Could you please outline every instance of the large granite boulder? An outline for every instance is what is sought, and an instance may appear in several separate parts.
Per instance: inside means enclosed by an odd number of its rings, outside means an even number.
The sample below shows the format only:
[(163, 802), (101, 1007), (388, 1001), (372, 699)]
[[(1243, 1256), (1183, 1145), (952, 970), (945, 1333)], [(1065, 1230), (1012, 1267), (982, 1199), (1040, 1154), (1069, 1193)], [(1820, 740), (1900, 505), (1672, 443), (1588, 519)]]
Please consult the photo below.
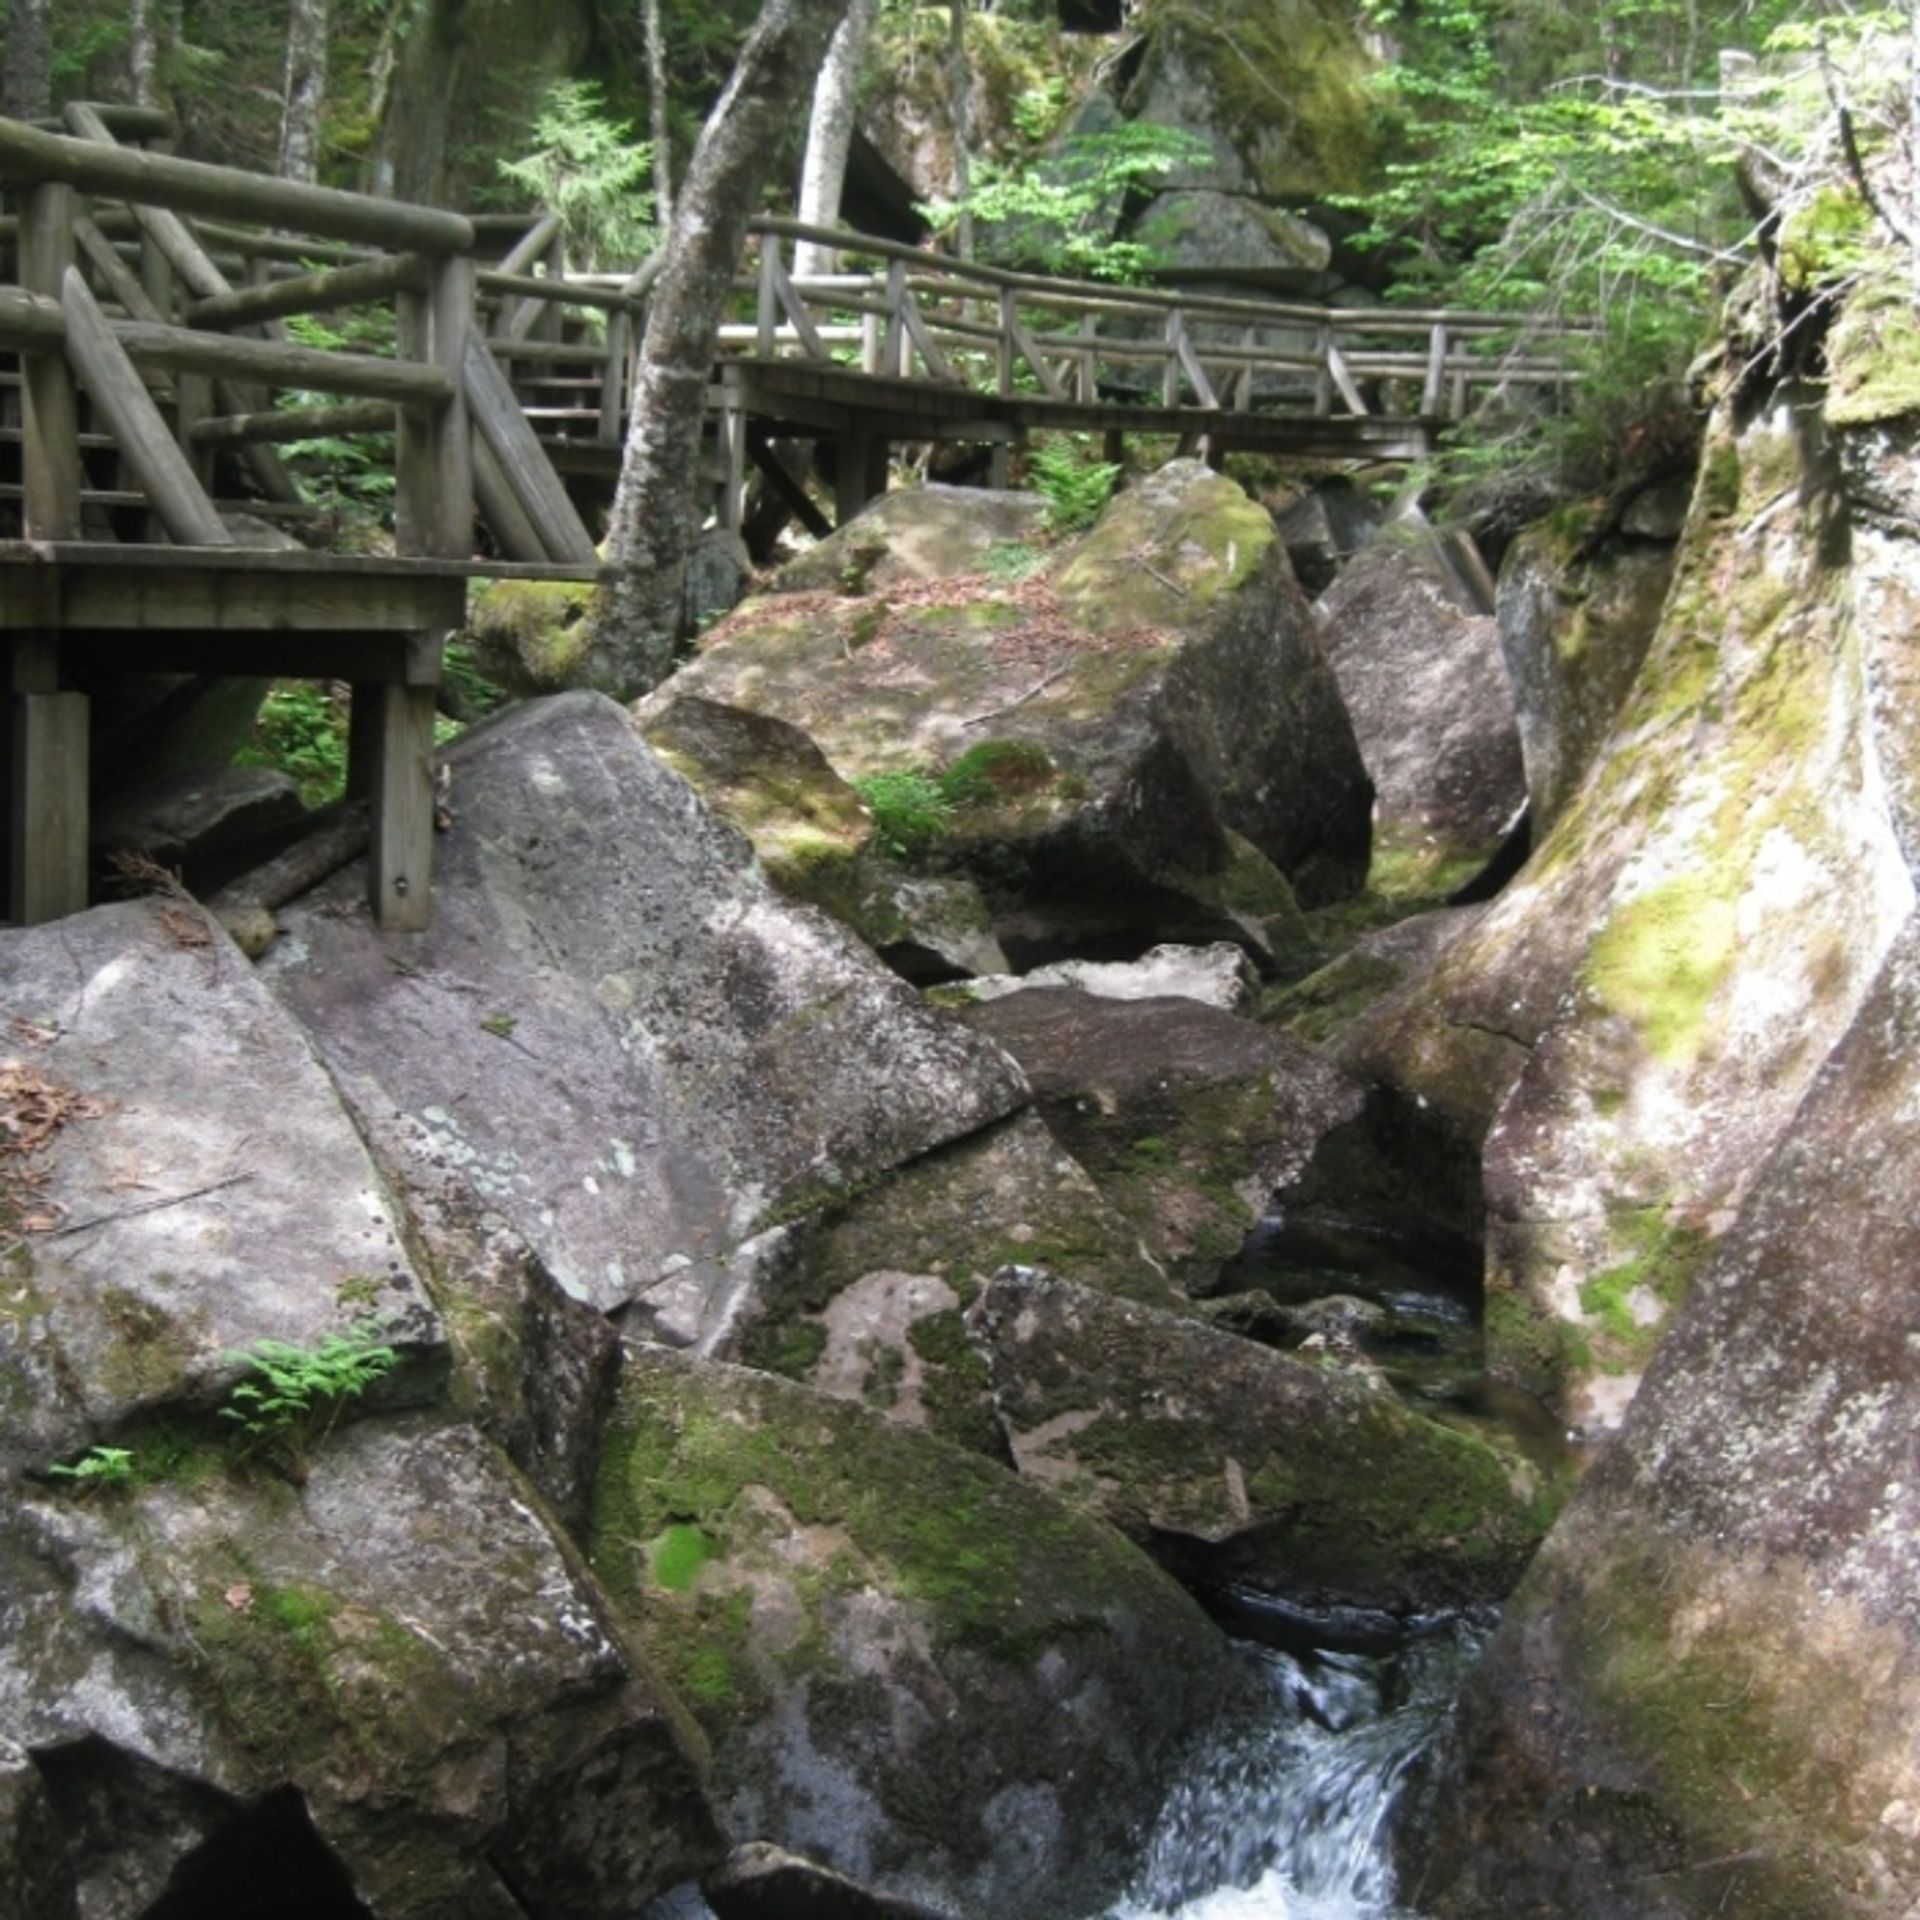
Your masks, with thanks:
[(1871, 702), (1866, 662), (1903, 654), (1904, 606), (1850, 572), (1836, 530), (1847, 512), (1810, 395), (1789, 389), (1750, 416), (1717, 415), (1659, 631), (1595, 771), (1521, 876), (1435, 963), (1365, 1015), (1338, 1043), (1342, 1059), (1483, 1152), (1488, 1221), (1488, 1357), (1499, 1374), (1552, 1397), (1570, 1423), (1597, 1435), (1615, 1426), (1662, 1331), (1862, 997), (1915, 896), (1901, 848), (1901, 787), (1882, 770), (1914, 764), (1913, 729), (1902, 707)]
[(1123, 1883), (1182, 1745), (1237, 1698), (1245, 1679), (1220, 1632), (1167, 1576), (1110, 1529), (1068, 1511), (995, 1465), (921, 1434), (883, 1427), (871, 1412), (759, 1373), (655, 1353), (632, 1357), (602, 1467), (590, 1553), (599, 1576), (626, 1604), (629, 1624), (679, 1686), (712, 1747), (716, 1797), (737, 1833), (793, 1849), (876, 1890), (943, 1908), (1032, 1920), (1097, 1910)]
[(996, 1403), (1021, 1473), (1142, 1541), (1187, 1580), (1269, 1594), (1308, 1614), (1413, 1613), (1501, 1599), (1517, 1581), (1552, 1514), (1553, 1490), (1487, 1443), (1408, 1411), (1370, 1369), (1284, 1354), (1189, 1319), (1093, 1292), (1032, 1269), (1008, 1269), (987, 1288), (972, 1316), (988, 1357)]
[(282, 916), (287, 930), (262, 969), (274, 993), (305, 1025), (389, 1173), (423, 1207), (456, 1212), (482, 1239), (510, 1231), (569, 1295), (604, 1311), (627, 1310), (661, 1338), (680, 1343), (720, 1338), (785, 1227), (883, 1172), (1009, 1113), (1026, 1098), (1019, 1072), (997, 1049), (936, 1014), (828, 920), (780, 901), (757, 871), (750, 846), (650, 752), (621, 708), (584, 692), (513, 708), (449, 753), (455, 826), (439, 843), (433, 928), (417, 935), (383, 936), (354, 904), (364, 876), (349, 869)]
[(1500, 640), (1513, 690), (1536, 841), (1540, 839), (1571, 803), (1599, 755), (1651, 645), (1674, 569), (1676, 528), (1664, 514), (1661, 494), (1644, 494), (1628, 505), (1615, 532), (1597, 539), (1593, 527), (1547, 523), (1523, 533), (1509, 548), (1500, 568), (1497, 609)]
[(290, 1882), (336, 1889), (334, 1911), (373, 1911), (383, 1920), (615, 1920), (723, 1851), (675, 1717), (640, 1676), (571, 1557), (552, 1538), (513, 1473), (472, 1429), (415, 1416), (359, 1423), (322, 1449), (303, 1488), (182, 1458), (164, 1480), (91, 1494), (7, 1491), (0, 1547), (0, 1728), (13, 1763), (0, 1779), (46, 1852), (12, 1870), (29, 1878), (20, 1920), (128, 1920), (164, 1909), (210, 1914), (278, 1910)]
[(1303, 1043), (1187, 997), (1116, 1001), (1066, 987), (1031, 988), (964, 1009), (967, 1022), (998, 1040), (1022, 1065), (1047, 1123), (1173, 1278), (1191, 1293), (1207, 1293), (1265, 1212), (1276, 1189), (1299, 1183), (1328, 1137), (1361, 1123), (1364, 1090)]
[(0, 1466), (41, 1470), (162, 1415), (212, 1411), (251, 1370), (248, 1350), (264, 1339), (309, 1349), (368, 1322), (401, 1359), (374, 1403), (415, 1403), (436, 1396), (449, 1365), (445, 1331), (405, 1245), (404, 1226), (356, 1130), (310, 1050), (223, 932), (191, 905), (153, 900), (98, 908), (43, 927), (0, 934), (0, 1199), (6, 1305), (0, 1316)]
[(1920, 1233), (1907, 1199), (1920, 1177), (1920, 938), (1909, 928), (1851, 1030), (1759, 1175), (1740, 1219), (1702, 1268), (1620, 1431), (1542, 1550), (1467, 1695), (1436, 1818), (1426, 1824), (1423, 1911), (1454, 1920), (1548, 1911), (1567, 1920), (1844, 1920), (1910, 1914), (1920, 1894), (1920, 1478), (1914, 1473), (1914, 1433), (1920, 1425), (1920, 1299), (1913, 1285)]
[(1432, 896), (1450, 893), (1481, 870), (1499, 847), (1527, 802), (1513, 692), (1494, 619), (1461, 610), (1457, 590), (1424, 539), (1402, 541), (1389, 532), (1356, 557), (1315, 604), (1325, 644), (1376, 792), (1372, 887), (1378, 892)]
[[(813, 738), (838, 773), (857, 784), (883, 774), (936, 778), (949, 810), (927, 858), (973, 876), (987, 893), (1002, 943), (1019, 964), (1104, 945), (1228, 937), (1261, 947), (1263, 922), (1292, 915), (1288, 884), (1308, 903), (1354, 890), (1364, 876), (1371, 794), (1337, 691), (1269, 517), (1234, 485), (1193, 462), (1177, 462), (1116, 499), (1094, 530), (1017, 584), (977, 571), (857, 594), (776, 593), (751, 602), (709, 634), (698, 656), (639, 708), (649, 726), (670, 702), (692, 695), (788, 720)], [(916, 492), (883, 502), (819, 547), (808, 563), (885, 578), (884, 556), (860, 545), (912, 524)], [(991, 495), (979, 510), (995, 525), (1002, 509)]]

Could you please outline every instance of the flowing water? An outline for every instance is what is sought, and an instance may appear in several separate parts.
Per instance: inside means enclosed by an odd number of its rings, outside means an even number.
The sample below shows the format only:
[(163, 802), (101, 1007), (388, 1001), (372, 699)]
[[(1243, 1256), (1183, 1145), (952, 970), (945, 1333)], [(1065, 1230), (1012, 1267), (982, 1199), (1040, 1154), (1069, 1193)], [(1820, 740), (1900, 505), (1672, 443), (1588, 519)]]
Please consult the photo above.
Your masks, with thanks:
[(1202, 1756), (1168, 1800), (1133, 1892), (1103, 1920), (1419, 1920), (1395, 1901), (1387, 1828), (1410, 1772), (1433, 1742), (1486, 1631), (1480, 1624), (1454, 1620), (1435, 1624), (1390, 1655), (1258, 1650), (1272, 1710), (1228, 1735)]

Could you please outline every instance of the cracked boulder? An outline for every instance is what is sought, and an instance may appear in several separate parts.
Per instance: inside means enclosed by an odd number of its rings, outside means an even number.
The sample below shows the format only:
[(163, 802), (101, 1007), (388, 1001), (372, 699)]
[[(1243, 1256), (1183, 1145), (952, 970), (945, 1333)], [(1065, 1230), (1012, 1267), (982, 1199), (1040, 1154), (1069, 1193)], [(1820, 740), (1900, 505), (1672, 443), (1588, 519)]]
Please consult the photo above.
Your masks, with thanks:
[(751, 847), (646, 747), (629, 715), (599, 696), (572, 694), (515, 708), (466, 737), (449, 755), (456, 821), (438, 847), (431, 930), (382, 936), (355, 902), (364, 877), (351, 868), (282, 914), (286, 930), (262, 969), (275, 995), (306, 1027), (386, 1168), (424, 1214), (452, 1215), (482, 1238), (508, 1230), (568, 1296), (604, 1312), (623, 1311), (672, 1344), (719, 1339), (791, 1224), (898, 1165), (1011, 1113), (1027, 1096), (1020, 1073), (1000, 1050), (935, 1013), (828, 919), (781, 901), (756, 869)]
[[(1065, 953), (1140, 951), (1163, 940), (1236, 939), (1269, 965), (1301, 941), (1296, 907), (1353, 892), (1365, 875), (1371, 793), (1336, 686), (1269, 516), (1231, 482), (1182, 460), (1118, 496), (1092, 532), (1049, 555), (1028, 548), (1014, 568), (896, 578), (876, 559), (862, 574), (866, 592), (774, 592), (748, 603), (707, 635), (698, 655), (639, 708), (645, 725), (689, 695), (780, 718), (809, 734), (838, 773), (868, 793), (883, 837), (907, 838), (906, 823), (889, 826), (875, 780), (914, 777), (932, 790), (933, 817), (912, 829), (914, 855), (930, 870), (966, 874), (987, 894), (996, 936), (1017, 967)], [(814, 551), (851, 567), (869, 542), (911, 539), (919, 491), (890, 496)]]
[(590, 1546), (595, 1571), (625, 1605), (630, 1626), (686, 1700), (712, 1749), (715, 1797), (733, 1829), (803, 1855), (883, 1896), (1015, 1920), (1097, 1911), (1120, 1892), (1184, 1743), (1252, 1689), (1229, 1644), (1186, 1593), (1115, 1531), (1063, 1507), (998, 1466), (925, 1435), (885, 1427), (867, 1410), (746, 1369), (651, 1352), (632, 1356), (605, 1449)]

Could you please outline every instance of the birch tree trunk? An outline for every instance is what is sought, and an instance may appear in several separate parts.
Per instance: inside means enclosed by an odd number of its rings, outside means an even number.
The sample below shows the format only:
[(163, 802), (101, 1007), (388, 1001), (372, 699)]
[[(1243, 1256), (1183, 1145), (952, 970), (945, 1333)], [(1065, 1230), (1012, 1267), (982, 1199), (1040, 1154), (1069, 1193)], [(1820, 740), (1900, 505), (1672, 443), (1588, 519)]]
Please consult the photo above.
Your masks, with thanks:
[(4, 81), (0, 86), (0, 111), (11, 118), (30, 120), (47, 116), (51, 110), (51, 0), (12, 0), (6, 43)]
[[(859, 80), (880, 0), (851, 0), (845, 17), (835, 33), (815, 86), (796, 214), (800, 222), (826, 227), (837, 220), (855, 123)], [(796, 244), (794, 270), (796, 277), (810, 277), (833, 273), (838, 259), (832, 248), (807, 241)]]
[(629, 430), (608, 534), (607, 555), (618, 572), (595, 599), (584, 665), (586, 682), (618, 698), (631, 699), (664, 678), (683, 630), (686, 562), (697, 527), (697, 473), (702, 422), (713, 349), (755, 206), (786, 127), (805, 96), (847, 0), (767, 0), (698, 142), (682, 183), (667, 265), (655, 290), (639, 359)]
[(955, 228), (955, 248), (961, 259), (972, 259), (974, 251), (974, 222), (967, 205), (971, 184), (971, 79), (965, 44), (966, 0), (950, 0), (946, 78), (953, 138), (953, 198), (961, 209)]
[(285, 179), (311, 184), (317, 179), (320, 125), (326, 87), (329, 0), (290, 0), (283, 112), (277, 172)]
[(663, 241), (672, 231), (674, 215), (666, 62), (659, 0), (642, 0), (641, 13), (648, 77), (650, 131), (657, 225)]
[(147, 108), (155, 106), (157, 98), (158, 40), (154, 0), (132, 0), (129, 27), (128, 54), (131, 98), (134, 105)]

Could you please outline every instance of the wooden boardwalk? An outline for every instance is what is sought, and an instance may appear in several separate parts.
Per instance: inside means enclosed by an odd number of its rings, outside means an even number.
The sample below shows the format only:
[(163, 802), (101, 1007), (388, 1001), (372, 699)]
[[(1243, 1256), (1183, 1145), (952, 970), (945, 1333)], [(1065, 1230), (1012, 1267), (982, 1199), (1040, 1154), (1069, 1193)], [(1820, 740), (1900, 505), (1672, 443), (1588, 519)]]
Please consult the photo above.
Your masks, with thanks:
[[(73, 106), (61, 135), (0, 119), (0, 173), (10, 271), (0, 293), (0, 460), (18, 451), (11, 477), (0, 467), (0, 604), (10, 720), (4, 731), (6, 918), (33, 924), (88, 901), (89, 668), (331, 679), (352, 684), (351, 780), (373, 816), (370, 901), (383, 927), (422, 927), (430, 906), (432, 730), (444, 638), (462, 623), (470, 576), (595, 577), (600, 565), (588, 524), (617, 467), (655, 260), (622, 275), (568, 273), (554, 220), (486, 221), (183, 161), (133, 144), (165, 132), (155, 115)], [(1010, 451), (1038, 430), (1166, 435), (1217, 460), (1236, 448), (1323, 458), (1413, 459), (1492, 388), (1553, 384), (1565, 377), (1551, 354), (1515, 352), (1511, 319), (1484, 315), (1377, 313), (1151, 293), (999, 272), (902, 246), (760, 221), (710, 385), (711, 452), (702, 469), (716, 519), (738, 527), (752, 473), (816, 534), (833, 523), (796, 473), (795, 442), (827, 442), (836, 521), (884, 487), (892, 446), (944, 439), (988, 446), (999, 476)], [(315, 540), (324, 524), (276, 449), (323, 437), (379, 448), (393, 471), (394, 553), (377, 558), (257, 543), (263, 518)], [(785, 265), (792, 242), (829, 238), (842, 254), (834, 275), (796, 283)], [(302, 325), (328, 315), (328, 345), (302, 344)]]

